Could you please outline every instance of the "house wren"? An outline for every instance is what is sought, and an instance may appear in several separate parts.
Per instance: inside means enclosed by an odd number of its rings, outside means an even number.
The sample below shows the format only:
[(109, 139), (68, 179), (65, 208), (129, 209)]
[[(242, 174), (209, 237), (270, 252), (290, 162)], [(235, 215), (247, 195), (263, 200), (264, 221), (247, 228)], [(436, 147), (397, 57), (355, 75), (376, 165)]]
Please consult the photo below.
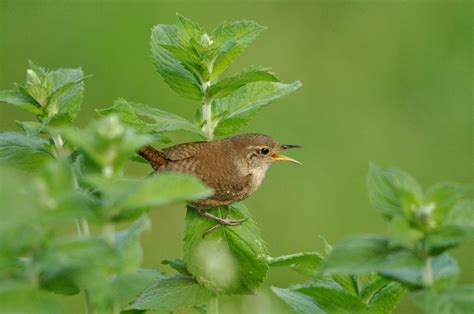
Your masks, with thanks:
[(205, 141), (185, 143), (169, 147), (159, 151), (150, 146), (146, 146), (137, 153), (147, 160), (156, 171), (173, 171), (191, 174), (199, 178), (214, 191), (213, 196), (195, 201), (191, 205), (197, 209), (200, 214), (215, 220), (222, 225), (239, 225), (245, 220), (234, 220), (227, 218), (221, 218), (213, 215), (207, 211), (214, 207), (232, 204), (248, 197), (259, 188), (270, 165), (277, 161), (289, 161), (301, 164), (288, 156), (277, 154), (285, 149), (301, 147), (297, 145), (281, 144), (268, 136), (260, 134), (244, 134), (215, 141), (205, 142)]

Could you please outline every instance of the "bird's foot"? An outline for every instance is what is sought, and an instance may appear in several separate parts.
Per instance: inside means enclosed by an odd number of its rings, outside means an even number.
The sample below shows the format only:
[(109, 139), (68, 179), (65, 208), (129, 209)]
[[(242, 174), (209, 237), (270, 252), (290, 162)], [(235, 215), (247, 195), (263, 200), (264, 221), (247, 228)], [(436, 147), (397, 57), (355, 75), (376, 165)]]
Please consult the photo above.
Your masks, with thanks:
[(241, 224), (247, 220), (249, 218), (237, 219), (229, 219), (230, 213), (231, 211), (230, 208), (225, 218), (222, 218), (214, 215), (208, 212), (200, 213), (204, 216), (214, 220), (217, 221), (217, 224), (207, 230), (203, 235), (203, 237), (204, 237), (215, 230), (224, 225), (227, 226), (236, 226)]
[(232, 226), (236, 226), (241, 224), (247, 220), (248, 220), (248, 218), (238, 219), (231, 219), (228, 218), (224, 219), (218, 224)]

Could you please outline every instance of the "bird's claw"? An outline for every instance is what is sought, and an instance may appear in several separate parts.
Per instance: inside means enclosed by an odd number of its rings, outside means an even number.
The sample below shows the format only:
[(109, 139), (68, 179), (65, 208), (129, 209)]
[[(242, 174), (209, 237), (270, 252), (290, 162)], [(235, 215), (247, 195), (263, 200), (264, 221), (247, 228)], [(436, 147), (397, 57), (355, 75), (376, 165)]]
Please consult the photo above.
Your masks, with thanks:
[(222, 225), (218, 223), (218, 224), (215, 225), (207, 230), (203, 233), (202, 238), (204, 238), (213, 231), (217, 229), (222, 226)]
[(248, 218), (238, 219), (230, 219), (226, 218), (221, 221), (219, 221), (219, 224), (224, 225), (232, 226), (236, 226), (241, 224), (247, 220), (248, 220)]
[(210, 233), (222, 226), (237, 226), (248, 220), (248, 217), (241, 219), (231, 219), (227, 218), (228, 216), (226, 218), (222, 218), (216, 219), (214, 218), (218, 223), (210, 228), (205, 232), (204, 231), (203, 238), (204, 238)]

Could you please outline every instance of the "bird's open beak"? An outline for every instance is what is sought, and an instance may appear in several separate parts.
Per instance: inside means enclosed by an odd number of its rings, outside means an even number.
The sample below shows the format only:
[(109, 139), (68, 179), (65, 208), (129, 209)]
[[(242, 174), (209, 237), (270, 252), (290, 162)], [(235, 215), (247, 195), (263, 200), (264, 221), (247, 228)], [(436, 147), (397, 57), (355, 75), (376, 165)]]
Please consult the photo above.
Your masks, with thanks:
[(303, 147), (299, 145), (285, 144), (280, 145), (283, 147), (281, 148), (285, 150), (288, 149), (297, 148), (301, 148)]
[[(296, 160), (285, 155), (275, 154), (274, 154), (270, 157), (275, 161), (289, 161), (297, 164), (302, 165), (302, 163)], [(302, 148), (301, 146), (297, 145), (283, 144), (282, 147), (283, 150), (294, 148)]]

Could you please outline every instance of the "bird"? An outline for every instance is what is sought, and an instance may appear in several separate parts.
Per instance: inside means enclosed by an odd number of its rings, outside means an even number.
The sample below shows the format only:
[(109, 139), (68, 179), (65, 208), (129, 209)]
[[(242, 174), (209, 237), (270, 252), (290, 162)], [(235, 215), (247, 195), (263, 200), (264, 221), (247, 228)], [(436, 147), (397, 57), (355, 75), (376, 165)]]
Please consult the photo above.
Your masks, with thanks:
[[(246, 219), (233, 220), (229, 218), (230, 210), (229, 204), (246, 199), (260, 187), (267, 171), (272, 164), (278, 161), (288, 161), (301, 165), (299, 161), (278, 153), (291, 148), (302, 148), (298, 145), (283, 144), (264, 134), (248, 133), (211, 141), (198, 141), (179, 144), (159, 150), (149, 145), (139, 149), (138, 154), (147, 161), (156, 172), (179, 172), (193, 175), (199, 178), (202, 182), (213, 190), (213, 194), (209, 197), (197, 200), (190, 203), (201, 215), (217, 221), (216, 227), (223, 225), (233, 226), (242, 224)], [(219, 206), (227, 206), (228, 212), (227, 216), (223, 218), (211, 214), (209, 210)]]

